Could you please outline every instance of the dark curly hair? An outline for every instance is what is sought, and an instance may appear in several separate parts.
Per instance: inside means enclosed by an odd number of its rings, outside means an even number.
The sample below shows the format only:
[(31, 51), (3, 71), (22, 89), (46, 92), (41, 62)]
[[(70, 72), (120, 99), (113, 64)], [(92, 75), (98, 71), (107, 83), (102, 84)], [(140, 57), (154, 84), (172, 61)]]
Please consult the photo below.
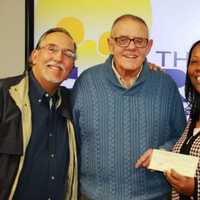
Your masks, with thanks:
[(185, 85), (185, 96), (187, 101), (188, 101), (190, 109), (190, 117), (192, 121), (192, 126), (195, 126), (196, 122), (199, 120), (200, 114), (200, 95), (199, 93), (192, 84), (191, 80), (188, 74), (188, 70), (191, 60), (192, 53), (194, 49), (197, 45), (200, 45), (200, 40), (197, 40), (192, 46), (189, 52), (187, 64), (187, 69)]

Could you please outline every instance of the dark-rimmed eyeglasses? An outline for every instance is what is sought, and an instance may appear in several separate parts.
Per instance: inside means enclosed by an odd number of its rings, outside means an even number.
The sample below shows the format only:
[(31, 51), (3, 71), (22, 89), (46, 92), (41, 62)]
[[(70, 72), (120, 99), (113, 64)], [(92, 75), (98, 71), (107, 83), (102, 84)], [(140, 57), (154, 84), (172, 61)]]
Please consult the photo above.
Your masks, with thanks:
[(138, 37), (130, 38), (125, 36), (122, 36), (118, 37), (111, 37), (116, 43), (118, 46), (123, 47), (128, 47), (130, 45), (131, 41), (133, 41), (135, 46), (135, 47), (139, 48), (143, 48), (147, 47), (148, 41), (148, 39), (146, 38)]
[(69, 49), (62, 49), (56, 45), (52, 44), (47, 44), (49, 45), (39, 47), (38, 49), (43, 49), (47, 50), (48, 53), (53, 55), (59, 53), (57, 52), (61, 51), (65, 58), (76, 59), (76, 53)]

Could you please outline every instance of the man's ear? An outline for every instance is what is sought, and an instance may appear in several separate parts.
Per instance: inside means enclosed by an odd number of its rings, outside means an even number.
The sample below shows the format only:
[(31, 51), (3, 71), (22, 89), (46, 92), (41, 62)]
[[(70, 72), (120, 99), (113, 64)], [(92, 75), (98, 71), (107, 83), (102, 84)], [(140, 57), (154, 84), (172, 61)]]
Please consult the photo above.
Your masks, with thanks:
[(35, 65), (37, 61), (38, 55), (38, 50), (36, 49), (34, 49), (31, 54), (31, 57), (32, 65)]
[(109, 38), (107, 40), (108, 47), (112, 55), (113, 51), (113, 45), (114, 45), (112, 40), (113, 39)]
[(153, 40), (151, 38), (148, 42), (147, 46), (146, 55), (148, 55), (153, 45)]

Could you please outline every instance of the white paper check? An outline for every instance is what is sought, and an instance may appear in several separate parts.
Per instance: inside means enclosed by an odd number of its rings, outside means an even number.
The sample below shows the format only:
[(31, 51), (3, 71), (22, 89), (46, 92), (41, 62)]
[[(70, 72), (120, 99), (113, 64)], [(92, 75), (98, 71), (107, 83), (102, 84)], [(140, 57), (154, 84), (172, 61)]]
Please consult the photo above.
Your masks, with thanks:
[(154, 149), (152, 155), (149, 167), (147, 168), (160, 171), (166, 171), (172, 169), (173, 169), (182, 175), (190, 177), (194, 177), (195, 175), (199, 159), (200, 158), (188, 155), (187, 155), (175, 153), (163, 150), (160, 150)]

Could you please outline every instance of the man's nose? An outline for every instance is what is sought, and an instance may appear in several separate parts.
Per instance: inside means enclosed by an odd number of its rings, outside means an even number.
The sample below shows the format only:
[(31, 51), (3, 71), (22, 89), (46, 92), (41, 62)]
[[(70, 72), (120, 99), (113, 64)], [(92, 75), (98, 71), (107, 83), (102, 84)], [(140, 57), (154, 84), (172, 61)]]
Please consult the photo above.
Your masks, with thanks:
[(63, 53), (62, 50), (57, 50), (54, 54), (54, 59), (57, 61), (61, 61), (63, 57)]
[(133, 49), (136, 47), (134, 41), (135, 40), (131, 40), (128, 46), (128, 48)]

